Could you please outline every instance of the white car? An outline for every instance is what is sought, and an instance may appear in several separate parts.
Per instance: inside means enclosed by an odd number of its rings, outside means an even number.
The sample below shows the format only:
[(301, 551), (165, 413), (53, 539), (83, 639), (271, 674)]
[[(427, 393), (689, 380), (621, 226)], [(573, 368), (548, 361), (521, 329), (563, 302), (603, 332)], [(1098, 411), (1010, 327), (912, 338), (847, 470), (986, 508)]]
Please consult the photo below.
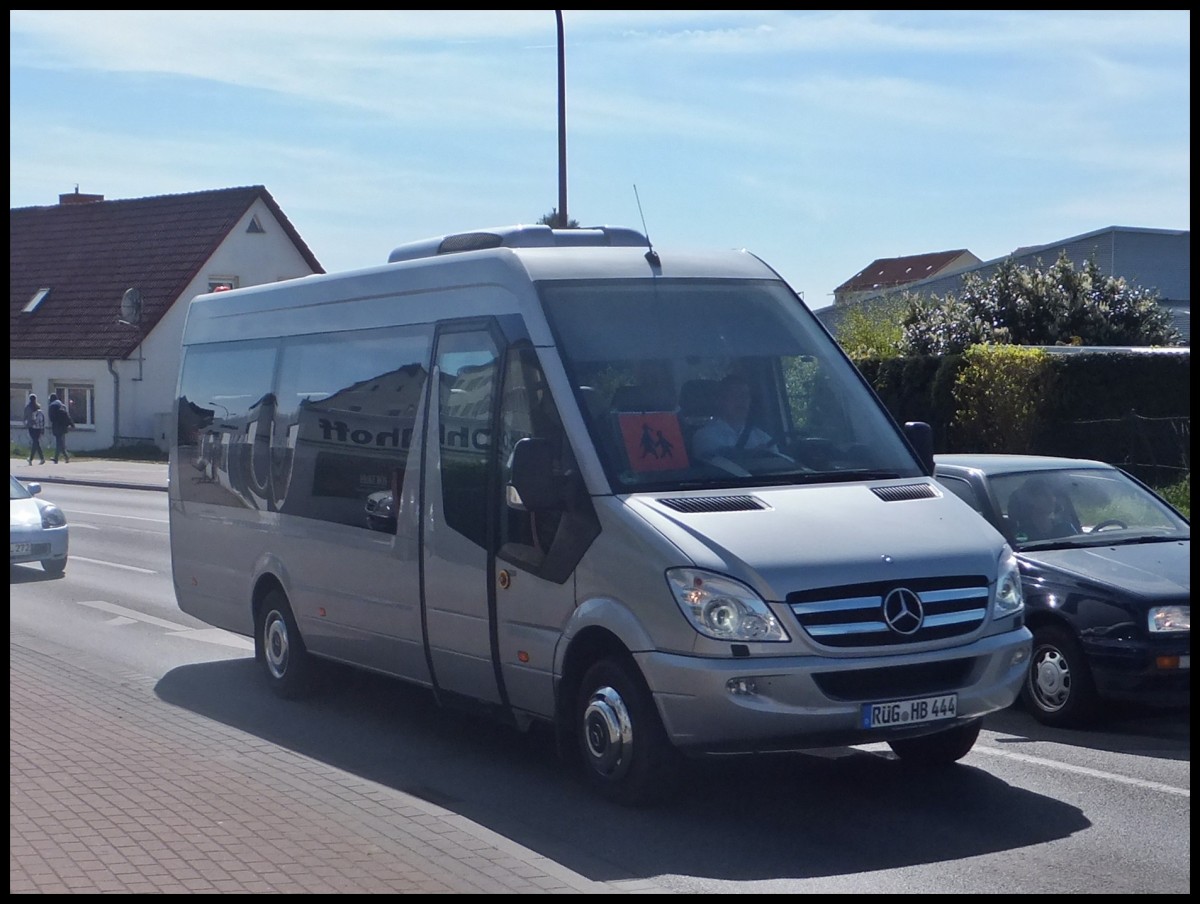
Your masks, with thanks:
[(57, 505), (35, 497), (42, 491), (39, 483), (23, 484), (10, 473), (10, 566), (22, 563), (39, 562), (47, 573), (57, 576), (64, 574), (68, 556), (68, 527), (65, 515)]

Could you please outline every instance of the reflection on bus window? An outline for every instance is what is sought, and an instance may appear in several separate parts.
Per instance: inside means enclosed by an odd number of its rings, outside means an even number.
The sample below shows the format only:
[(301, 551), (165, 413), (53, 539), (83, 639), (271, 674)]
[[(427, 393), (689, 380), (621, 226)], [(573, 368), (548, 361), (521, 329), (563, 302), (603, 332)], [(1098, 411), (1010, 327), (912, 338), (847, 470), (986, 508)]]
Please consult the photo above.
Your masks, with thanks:
[(439, 400), (442, 500), (447, 524), (482, 547), (486, 545), (487, 521), (488, 456), (491, 449), (492, 414), (499, 354), (495, 339), (485, 329), (463, 332), (444, 332), (439, 336), (436, 360), (440, 375)]
[[(182, 442), (185, 431), (195, 436), (197, 453), (193, 460), (206, 485), (182, 489), (184, 498), (263, 509), (378, 530), (395, 530), (395, 503), (402, 483), (428, 364), (424, 357), (430, 330), (419, 327), (301, 337), (274, 343), (230, 343), (190, 352), (184, 367), (179, 415)], [(209, 407), (193, 401), (211, 395)], [(247, 386), (263, 389), (252, 399)], [(380, 493), (395, 493), (387, 504)]]

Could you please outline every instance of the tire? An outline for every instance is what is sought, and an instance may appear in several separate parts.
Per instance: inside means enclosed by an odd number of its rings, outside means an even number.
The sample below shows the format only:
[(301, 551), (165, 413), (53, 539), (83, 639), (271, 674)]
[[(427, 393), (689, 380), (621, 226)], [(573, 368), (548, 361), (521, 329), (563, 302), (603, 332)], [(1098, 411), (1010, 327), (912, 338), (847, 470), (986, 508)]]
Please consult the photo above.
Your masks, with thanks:
[(67, 558), (60, 559), (51, 559), (41, 560), (40, 564), (45, 572), (54, 576), (62, 576), (65, 572), (67, 564)]
[(1051, 727), (1083, 727), (1093, 722), (1100, 707), (1095, 684), (1080, 645), (1070, 631), (1060, 625), (1047, 625), (1033, 630), (1033, 651), (1030, 669), (1022, 686), (1021, 700), (1037, 721)]
[(643, 806), (661, 802), (671, 794), (678, 780), (680, 755), (667, 738), (651, 695), (632, 662), (626, 659), (606, 658), (597, 662), (588, 669), (580, 685), (572, 717), (584, 781), (606, 799), (628, 806)]
[(921, 768), (942, 768), (961, 760), (973, 747), (981, 730), (982, 719), (976, 719), (933, 734), (887, 742), (893, 751), (904, 763)]
[(256, 629), (256, 658), (262, 663), (269, 686), (276, 695), (284, 699), (299, 699), (310, 695), (314, 690), (317, 665), (305, 646), (286, 596), (281, 590), (274, 589), (264, 597)]

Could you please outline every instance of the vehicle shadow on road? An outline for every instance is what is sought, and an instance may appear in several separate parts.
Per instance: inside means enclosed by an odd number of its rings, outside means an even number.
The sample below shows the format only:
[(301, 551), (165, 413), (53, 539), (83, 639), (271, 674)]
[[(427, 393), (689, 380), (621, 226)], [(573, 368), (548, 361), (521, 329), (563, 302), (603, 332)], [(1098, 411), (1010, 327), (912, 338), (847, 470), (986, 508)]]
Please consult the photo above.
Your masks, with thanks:
[(44, 581), (55, 581), (64, 577), (64, 573), (54, 574), (48, 573), (39, 565), (35, 563), (25, 563), (21, 564), (10, 565), (10, 584), (36, 583)]
[[(988, 716), (984, 724), (985, 729), (1006, 734), (1032, 742), (1048, 742), (1095, 750), (1190, 762), (1190, 707), (1155, 709), (1130, 705), (1110, 704), (1102, 717), (1088, 727), (1075, 729), (1053, 728), (1040, 723), (1019, 704)], [(1019, 740), (1010, 739), (1005, 746), (1017, 744)]]
[(437, 804), (594, 880), (612, 881), (672, 874), (740, 880), (817, 877), (859, 873), (953, 860), (1044, 843), (1086, 830), (1090, 824), (1078, 808), (1007, 784), (984, 770), (963, 763), (935, 776), (915, 773), (890, 756), (844, 747), (827, 756), (787, 755), (688, 762), (678, 796), (659, 808), (634, 811), (602, 800), (584, 786), (558, 754), (549, 730), (525, 733), (478, 716), (437, 707), (431, 692), (372, 674), (336, 667), (322, 694), (304, 702), (281, 702), (268, 691), (252, 658), (181, 666), (164, 675), (155, 688), (160, 699), (353, 775)]

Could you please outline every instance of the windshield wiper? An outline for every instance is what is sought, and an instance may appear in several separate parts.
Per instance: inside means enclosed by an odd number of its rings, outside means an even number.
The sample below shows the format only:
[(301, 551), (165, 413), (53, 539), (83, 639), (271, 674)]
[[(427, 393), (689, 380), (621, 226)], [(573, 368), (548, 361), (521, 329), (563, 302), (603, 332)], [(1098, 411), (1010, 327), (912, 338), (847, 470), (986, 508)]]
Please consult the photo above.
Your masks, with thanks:
[(860, 469), (814, 472), (804, 477), (815, 477), (828, 482), (845, 482), (871, 480), (899, 479), (901, 475), (893, 471)]
[(1101, 540), (1102, 535), (1096, 536), (1093, 541), (1093, 545), (1128, 545), (1152, 543), (1186, 541), (1190, 540), (1190, 533), (1169, 535), (1165, 534), (1147, 534), (1117, 539)]

